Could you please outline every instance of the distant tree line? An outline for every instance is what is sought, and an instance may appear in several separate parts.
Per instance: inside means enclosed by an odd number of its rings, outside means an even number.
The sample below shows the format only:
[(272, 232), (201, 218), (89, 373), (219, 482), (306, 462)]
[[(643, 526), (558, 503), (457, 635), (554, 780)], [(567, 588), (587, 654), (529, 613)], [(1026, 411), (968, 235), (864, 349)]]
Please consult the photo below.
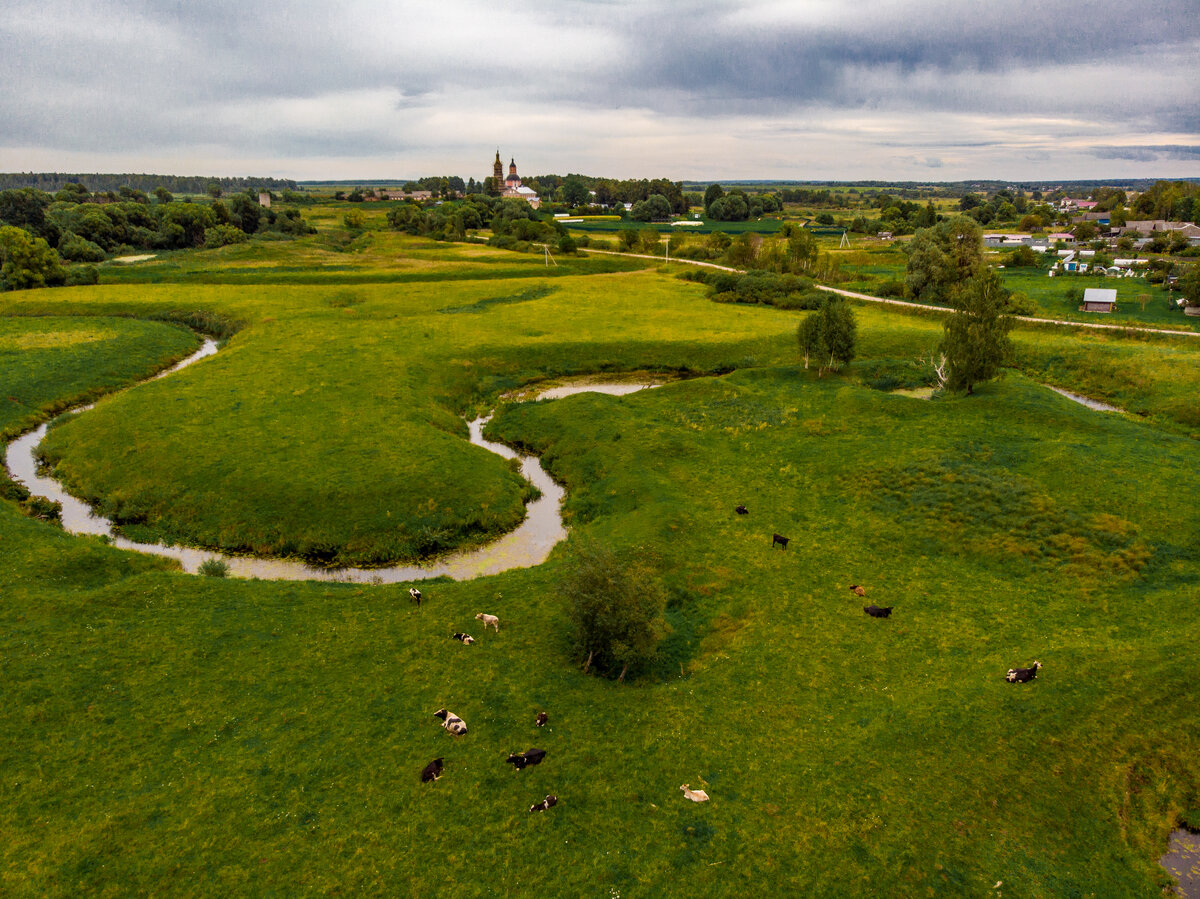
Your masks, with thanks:
[(97, 192), (116, 191), (126, 187), (150, 193), (160, 186), (174, 194), (187, 194), (200, 195), (208, 193), (214, 185), (223, 193), (235, 193), (251, 190), (281, 191), (285, 189), (295, 191), (299, 188), (295, 180), (261, 177), (220, 177), (141, 174), (65, 173), (0, 173), (0, 190), (24, 188), (33, 188), (52, 193), (62, 189), (69, 183), (84, 183)]

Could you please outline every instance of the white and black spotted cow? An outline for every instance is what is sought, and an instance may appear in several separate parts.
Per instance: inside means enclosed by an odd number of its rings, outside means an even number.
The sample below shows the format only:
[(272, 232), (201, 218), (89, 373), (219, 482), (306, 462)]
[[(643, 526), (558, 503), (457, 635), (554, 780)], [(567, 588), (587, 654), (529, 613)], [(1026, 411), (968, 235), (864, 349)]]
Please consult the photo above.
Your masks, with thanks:
[(444, 729), (454, 735), (465, 735), (467, 732), (467, 727), (463, 719), (443, 708), (434, 713), (434, 717), (442, 719)]

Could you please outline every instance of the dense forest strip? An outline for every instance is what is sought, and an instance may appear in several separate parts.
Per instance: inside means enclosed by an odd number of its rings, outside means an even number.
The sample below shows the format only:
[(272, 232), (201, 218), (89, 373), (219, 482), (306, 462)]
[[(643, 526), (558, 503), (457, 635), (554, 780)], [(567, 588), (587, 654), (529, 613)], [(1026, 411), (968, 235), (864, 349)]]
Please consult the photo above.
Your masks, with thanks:
[(234, 177), (162, 175), (158, 174), (54, 173), (0, 173), (0, 190), (27, 188), (34, 188), (53, 193), (62, 189), (67, 183), (82, 183), (92, 191), (114, 191), (124, 187), (150, 192), (160, 185), (173, 194), (206, 194), (214, 183), (218, 185), (223, 193), (238, 193), (249, 189), (284, 190), (297, 190), (298, 186), (295, 180), (264, 177)]

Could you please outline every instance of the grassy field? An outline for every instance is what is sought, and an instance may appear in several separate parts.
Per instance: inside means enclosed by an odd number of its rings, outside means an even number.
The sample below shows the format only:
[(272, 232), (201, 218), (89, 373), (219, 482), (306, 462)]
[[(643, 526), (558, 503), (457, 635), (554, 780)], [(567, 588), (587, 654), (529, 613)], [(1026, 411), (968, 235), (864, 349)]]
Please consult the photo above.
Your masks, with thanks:
[[(376, 283), (192, 283), (184, 273), (95, 287), (7, 294), (0, 298), (0, 370), (30, 385), (0, 421), (11, 434), (72, 398), (114, 388), (187, 352), (196, 338), (151, 316), (196, 314), (237, 329), (217, 357), (109, 400), (52, 432), (50, 451), (83, 490), (132, 504), (159, 532), (395, 553), (397, 534), (437, 526), (468, 542), (499, 528), (524, 491), (506, 464), (464, 445), (461, 415), (490, 407), (511, 386), (562, 373), (638, 368), (710, 374), (623, 398), (592, 396), (499, 408), (491, 433), (537, 451), (566, 489), (571, 537), (589, 536), (650, 563), (666, 584), (671, 632), (653, 669), (624, 686), (578, 673), (557, 588), (563, 560), (470, 582), (427, 582), (419, 610), (403, 588), (194, 578), (0, 507), (0, 667), (8, 713), (0, 727), (0, 893), (7, 895), (499, 895), (626, 896), (978, 896), (1037, 897), (1155, 895), (1165, 878), (1155, 863), (1180, 812), (1200, 806), (1199, 521), (1194, 411), (1200, 346), (1027, 328), (1016, 332), (1019, 369), (968, 398), (912, 399), (873, 389), (922, 377), (914, 361), (938, 344), (941, 320), (860, 305), (860, 359), (840, 375), (820, 378), (796, 364), (796, 312), (709, 303), (702, 288), (654, 271), (489, 277), (523, 257), (396, 237)], [(1095, 414), (1039, 386), (1041, 380), (1112, 400), (1147, 417)], [(448, 638), (484, 610), (501, 616), (501, 629), (468, 648)], [(514, 773), (503, 758), (534, 745), (549, 751), (543, 765)], [(1032, 685), (1007, 685), (1003, 672), (1039, 658), (1046, 666)], [(868, 602), (896, 607), (886, 622), (865, 617), (849, 583), (865, 584)], [(465, 718), (471, 732), (456, 740), (431, 715), (443, 705)], [(390, 274), (425, 265), (445, 283), (389, 283)], [(435, 755), (447, 759), (443, 780), (422, 786), (417, 773)], [(274, 244), (225, 265), (280, 264)], [(687, 803), (678, 786), (706, 788), (710, 803)], [(526, 809), (549, 792), (560, 805), (536, 816)], [(774, 531), (792, 537), (786, 553), (769, 548)]]

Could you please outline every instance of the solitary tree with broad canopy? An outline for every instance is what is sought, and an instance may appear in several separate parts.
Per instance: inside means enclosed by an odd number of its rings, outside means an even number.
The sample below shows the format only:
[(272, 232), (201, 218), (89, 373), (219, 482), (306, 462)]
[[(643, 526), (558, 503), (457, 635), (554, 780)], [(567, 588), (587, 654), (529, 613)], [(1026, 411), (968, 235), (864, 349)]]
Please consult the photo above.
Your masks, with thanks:
[(920, 302), (939, 303), (951, 303), (981, 263), (983, 250), (982, 231), (978, 223), (966, 216), (959, 216), (930, 227), (917, 230), (905, 250), (908, 257), (905, 282), (907, 295)]
[(975, 384), (997, 377), (1011, 354), (1011, 343), (1008, 335), (1012, 325), (1012, 319), (1002, 313), (1009, 295), (1002, 285), (999, 274), (982, 264), (960, 293), (955, 304), (957, 310), (945, 323), (941, 351), (947, 362), (946, 387), (952, 391), (964, 391), (970, 396)]
[(660, 640), (670, 631), (664, 616), (666, 595), (658, 579), (644, 563), (623, 561), (604, 545), (585, 539), (577, 542), (568, 558), (559, 590), (566, 602), (573, 627), (574, 648), (586, 674), (592, 667), (608, 676), (618, 672), (618, 681), (623, 681), (630, 668), (637, 669), (655, 658)]

